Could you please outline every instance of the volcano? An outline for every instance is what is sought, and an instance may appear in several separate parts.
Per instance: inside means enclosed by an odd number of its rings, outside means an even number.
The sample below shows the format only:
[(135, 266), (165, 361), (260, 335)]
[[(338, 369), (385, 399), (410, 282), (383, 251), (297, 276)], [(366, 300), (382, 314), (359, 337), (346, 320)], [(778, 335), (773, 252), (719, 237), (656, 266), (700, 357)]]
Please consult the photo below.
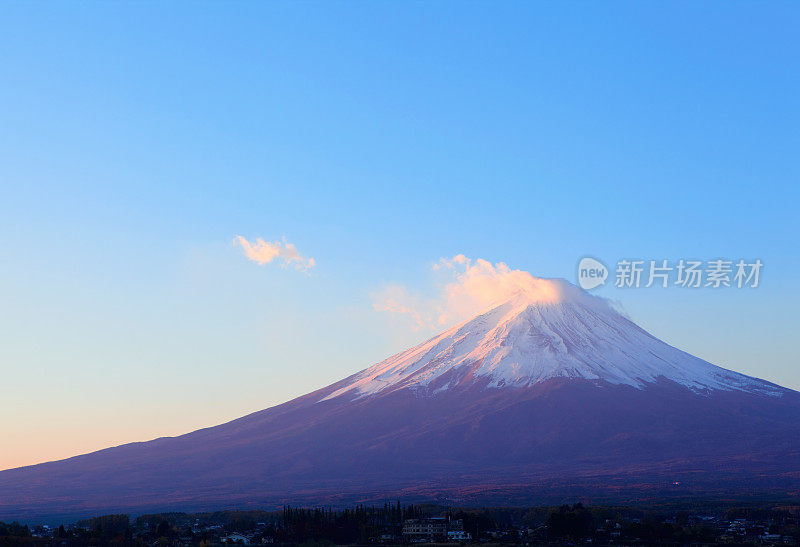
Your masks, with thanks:
[(748, 496), (795, 497), (800, 493), (800, 393), (715, 366), (658, 340), (603, 301), (562, 280), (538, 280), (534, 286), (423, 343), (334, 384), (288, 402), (221, 425), (179, 436), (119, 446), (69, 459), (0, 472), (0, 518), (97, 515), (101, 513), (279, 507), (283, 503), (336, 505), (393, 499), (471, 504), (503, 504), (559, 503), (569, 500), (624, 502), (645, 499)]

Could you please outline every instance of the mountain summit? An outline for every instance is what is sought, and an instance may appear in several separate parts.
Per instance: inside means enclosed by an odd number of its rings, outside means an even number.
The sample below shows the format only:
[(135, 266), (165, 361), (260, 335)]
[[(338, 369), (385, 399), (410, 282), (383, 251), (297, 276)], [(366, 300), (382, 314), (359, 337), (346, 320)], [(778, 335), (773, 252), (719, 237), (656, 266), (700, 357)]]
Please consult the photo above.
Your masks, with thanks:
[(599, 502), (661, 497), (762, 495), (796, 497), (800, 491), (800, 393), (712, 365), (656, 339), (601, 300), (562, 280), (536, 280), (504, 301), (417, 346), (320, 390), (228, 423), (176, 437), (124, 445), (60, 461), (0, 472), (0, 520), (51, 516), (78, 517), (110, 512), (212, 509), (222, 507), (279, 507), (282, 503), (335, 504), (392, 499), (440, 501), (458, 499), (460, 504), (504, 504), (557, 503), (576, 498)]
[(362, 397), (404, 388), (433, 393), (472, 383), (479, 383), (488, 387), (508, 387), (525, 388), (551, 378), (582, 379), (641, 388), (660, 379), (670, 380), (696, 391), (719, 389), (759, 392), (777, 395), (783, 391), (777, 386), (718, 367), (674, 348), (652, 336), (616, 311), (605, 300), (591, 295), (564, 280), (537, 279), (535, 290), (520, 291), (509, 300), (459, 325), (453, 327), (420, 345), (398, 354), (359, 373), (343, 387), (328, 395), (328, 399), (341, 396)]

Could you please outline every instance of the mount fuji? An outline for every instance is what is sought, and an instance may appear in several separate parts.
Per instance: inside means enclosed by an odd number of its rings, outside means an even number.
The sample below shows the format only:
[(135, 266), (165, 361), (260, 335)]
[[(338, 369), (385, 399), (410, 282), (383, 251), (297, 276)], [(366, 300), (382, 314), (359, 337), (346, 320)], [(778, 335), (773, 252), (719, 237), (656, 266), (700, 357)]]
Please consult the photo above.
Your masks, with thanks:
[(335, 504), (392, 499), (472, 504), (558, 503), (573, 499), (622, 502), (645, 499), (748, 496), (797, 497), (800, 493), (800, 393), (713, 365), (656, 339), (602, 300), (562, 280), (537, 279), (533, 285), (425, 342), (325, 388), (231, 422), (176, 437), (124, 445), (59, 461), (0, 472), (0, 518), (95, 515), (104, 512), (273, 507), (286, 503)]

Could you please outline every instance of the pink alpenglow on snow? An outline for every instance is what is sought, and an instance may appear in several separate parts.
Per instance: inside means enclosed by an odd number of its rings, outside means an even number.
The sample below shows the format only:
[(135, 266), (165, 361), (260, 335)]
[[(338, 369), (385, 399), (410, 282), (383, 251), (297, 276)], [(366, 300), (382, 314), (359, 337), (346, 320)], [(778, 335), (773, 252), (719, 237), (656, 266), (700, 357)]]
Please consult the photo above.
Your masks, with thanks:
[[(562, 279), (535, 278), (526, 272), (498, 271), (489, 265), (492, 276), (476, 275), (480, 282), (453, 285), (465, 293), (510, 296), (508, 300), (467, 321), (450, 328), (419, 346), (400, 353), (357, 374), (344, 386), (327, 396), (328, 399), (344, 395), (356, 398), (392, 390), (412, 387), (425, 392), (434, 383), (438, 392), (469, 382), (482, 382), (491, 387), (527, 387), (551, 378), (573, 378), (627, 385), (639, 388), (664, 378), (697, 391), (716, 389), (754, 391), (776, 395), (782, 390), (770, 384), (718, 367), (675, 348), (655, 338), (618, 312), (604, 299), (594, 296)], [(497, 277), (509, 276), (509, 283), (492, 283)], [(436, 382), (446, 376), (448, 381)]]

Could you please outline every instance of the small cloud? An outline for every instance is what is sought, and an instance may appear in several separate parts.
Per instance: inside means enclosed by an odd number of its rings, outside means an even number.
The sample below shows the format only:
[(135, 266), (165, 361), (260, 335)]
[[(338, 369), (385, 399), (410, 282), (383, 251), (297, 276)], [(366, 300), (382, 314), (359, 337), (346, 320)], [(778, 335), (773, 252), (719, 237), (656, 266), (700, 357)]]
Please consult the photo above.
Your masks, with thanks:
[(297, 270), (305, 272), (316, 265), (315, 259), (311, 257), (305, 257), (300, 254), (294, 244), (283, 241), (267, 242), (260, 238), (256, 239), (255, 242), (251, 242), (241, 236), (237, 235), (233, 243), (241, 246), (247, 258), (261, 265), (269, 263), (276, 259), (278, 259), (283, 267), (292, 266)]
[(440, 258), (438, 262), (434, 264), (432, 268), (434, 271), (438, 271), (444, 268), (449, 269), (453, 269), (460, 265), (465, 265), (468, 267), (471, 261), (471, 260), (461, 253), (450, 258)]

